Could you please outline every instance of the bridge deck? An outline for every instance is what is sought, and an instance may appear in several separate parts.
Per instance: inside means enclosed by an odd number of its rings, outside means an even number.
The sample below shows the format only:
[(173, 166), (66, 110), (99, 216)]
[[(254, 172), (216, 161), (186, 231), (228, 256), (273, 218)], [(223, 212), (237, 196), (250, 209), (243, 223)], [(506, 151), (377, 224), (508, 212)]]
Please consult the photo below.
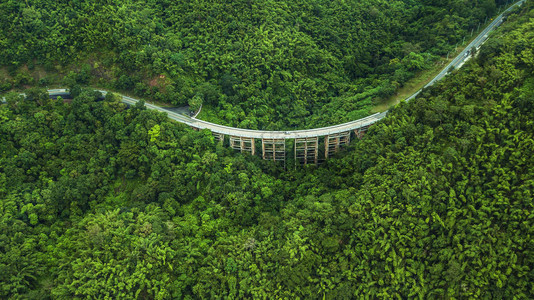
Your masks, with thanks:
[[(357, 120), (345, 123), (327, 127), (312, 129), (284, 131), (275, 131), (255, 130), (236, 128), (212, 123), (196, 119), (169, 111), (157, 106), (149, 104), (145, 104), (148, 108), (160, 111), (165, 113), (172, 119), (198, 129), (208, 129), (213, 132), (218, 134), (222, 134), (230, 136), (243, 137), (259, 139), (290, 139), (316, 137), (345, 132), (368, 126), (375, 123), (386, 116), (387, 112), (379, 113)], [(131, 104), (135, 104), (138, 100), (126, 96), (122, 96), (123, 102)], [(108, 91), (100, 90), (104, 95)]]

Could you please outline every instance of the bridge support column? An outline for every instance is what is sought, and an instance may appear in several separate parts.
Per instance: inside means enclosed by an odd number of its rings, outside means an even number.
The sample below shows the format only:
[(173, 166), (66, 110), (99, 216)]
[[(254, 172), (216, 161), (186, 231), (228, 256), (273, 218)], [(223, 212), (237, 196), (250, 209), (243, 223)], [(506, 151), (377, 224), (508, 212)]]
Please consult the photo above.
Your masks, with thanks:
[(213, 132), (214, 140), (218, 143), (223, 144), (224, 142), (225, 135), (223, 134)]
[(332, 154), (336, 153), (342, 146), (347, 145), (350, 143), (350, 131), (346, 132), (345, 132), (334, 134), (329, 135), (325, 137), (325, 158), (327, 158)]
[(299, 138), (295, 139), (295, 144), (294, 148), (295, 154), (295, 161), (305, 165), (310, 162), (317, 164), (318, 162), (318, 157), (319, 137), (312, 137), (310, 138)]
[(283, 161), (285, 161), (285, 140), (283, 139), (262, 139), (262, 152), (263, 156), (262, 156), (264, 160)]
[(362, 139), (366, 132), (370, 126), (369, 124), (368, 126), (366, 126), (359, 128), (355, 130), (354, 131), (355, 135), (358, 139)]
[(230, 147), (235, 150), (239, 150), (242, 152), (247, 152), (251, 154), (251, 155), (255, 155), (255, 143), (254, 138), (239, 137), (231, 136), (230, 139)]

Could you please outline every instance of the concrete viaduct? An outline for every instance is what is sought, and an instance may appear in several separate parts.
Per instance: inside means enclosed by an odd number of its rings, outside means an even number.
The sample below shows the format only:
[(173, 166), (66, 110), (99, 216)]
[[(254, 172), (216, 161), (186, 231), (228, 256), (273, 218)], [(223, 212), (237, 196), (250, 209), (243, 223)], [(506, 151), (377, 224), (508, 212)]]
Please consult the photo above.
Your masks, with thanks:
[[(256, 148), (256, 140), (261, 141), (261, 153), (263, 159), (277, 161), (285, 161), (286, 157), (286, 140), (294, 140), (294, 154), (295, 160), (304, 164), (311, 163), (317, 164), (319, 157), (319, 138), (324, 136), (324, 154), (326, 159), (341, 148), (341, 147), (350, 143), (352, 132), (356, 137), (361, 138), (367, 129), (373, 124), (385, 117), (386, 112), (375, 114), (362, 119), (332, 126), (320, 128), (303, 130), (283, 131), (273, 131), (253, 130), (230, 127), (195, 119), (168, 111), (159, 107), (148, 104), (148, 108), (156, 109), (165, 112), (171, 119), (188, 125), (196, 129), (207, 129), (211, 131), (218, 142), (224, 143), (226, 137), (229, 137), (229, 144), (231, 148), (254, 155), (258, 152)], [(122, 96), (123, 102), (133, 104), (137, 101), (129, 97)]]
[[(304, 164), (312, 163), (317, 164), (319, 160), (321, 137), (324, 144), (324, 158), (328, 158), (342, 147), (350, 143), (351, 137), (361, 138), (369, 127), (386, 116), (387, 112), (377, 113), (361, 119), (337, 125), (315, 129), (284, 131), (273, 131), (253, 130), (229, 127), (200, 120), (172, 112), (156, 105), (145, 103), (145, 107), (166, 113), (171, 119), (199, 130), (206, 129), (210, 130), (218, 142), (224, 143), (228, 136), (230, 148), (255, 155), (258, 151), (256, 147), (256, 141), (261, 141), (261, 155), (264, 160), (285, 161), (288, 152), (286, 148), (286, 140), (294, 140), (293, 150), (295, 161)], [(526, 0), (517, 1), (497, 17), (448, 65), (432, 80), (424, 88), (429, 87), (446, 76), (449, 70), (460, 67), (470, 56), (470, 49), (479, 48), (487, 38), (489, 33), (503, 22), (505, 14), (515, 7), (523, 4)], [(132, 105), (138, 102), (138, 100), (127, 96), (121, 95), (123, 102)], [(65, 93), (64, 89), (49, 90), (50, 95)], [(421, 92), (419, 91), (405, 100), (408, 101), (416, 97)], [(101, 90), (104, 95), (108, 92)]]

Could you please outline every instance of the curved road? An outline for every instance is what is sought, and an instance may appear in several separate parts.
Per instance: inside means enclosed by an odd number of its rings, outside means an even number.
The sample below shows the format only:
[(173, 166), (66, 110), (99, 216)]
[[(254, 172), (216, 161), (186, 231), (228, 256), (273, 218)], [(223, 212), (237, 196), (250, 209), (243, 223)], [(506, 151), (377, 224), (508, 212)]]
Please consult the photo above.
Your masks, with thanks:
[[(144, 103), (147, 108), (156, 110), (166, 113), (171, 119), (198, 129), (208, 129), (215, 133), (239, 137), (259, 139), (290, 139), (316, 137), (325, 136), (359, 129), (375, 123), (384, 118), (387, 112), (379, 113), (357, 120), (337, 125), (315, 129), (284, 131), (273, 131), (253, 130), (230, 127), (216, 124), (196, 119), (169, 111), (161, 107), (152, 104)], [(458, 68), (469, 58), (469, 51), (474, 47), (479, 48), (487, 38), (489, 33), (503, 22), (504, 15), (515, 7), (523, 4), (527, 0), (520, 0), (512, 5), (500, 15), (489, 25), (448, 65), (431, 81), (423, 88), (429, 87), (439, 80), (446, 76), (451, 67)], [(122, 101), (128, 104), (135, 104), (140, 100), (121, 95)], [(61, 89), (49, 90), (49, 94), (59, 93), (63, 93), (67, 90)], [(415, 97), (422, 91), (420, 90), (405, 100), (409, 101)], [(107, 91), (99, 90), (105, 95)]]
[[(426, 88), (432, 86), (436, 82), (440, 80), (447, 75), (451, 67), (455, 69), (459, 68), (469, 57), (470, 52), (474, 47), (477, 49), (485, 42), (488, 37), (489, 33), (499, 26), (503, 21), (505, 14), (512, 10), (514, 8), (523, 4), (527, 0), (520, 0), (513, 4), (507, 9), (494, 19), (492, 23), (485, 28), (462, 52), (454, 58), (452, 62), (447, 65), (438, 75), (427, 84), (423, 87)], [(421, 89), (405, 100), (409, 101), (416, 97), (421, 91)]]

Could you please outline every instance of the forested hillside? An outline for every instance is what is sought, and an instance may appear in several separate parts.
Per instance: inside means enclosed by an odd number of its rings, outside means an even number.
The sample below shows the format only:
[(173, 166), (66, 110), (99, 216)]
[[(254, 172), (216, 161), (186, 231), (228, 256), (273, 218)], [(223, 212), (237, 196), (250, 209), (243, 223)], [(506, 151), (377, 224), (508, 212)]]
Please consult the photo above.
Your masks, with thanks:
[(534, 228), (533, 223), (534, 159), (534, 5), (528, 2), (520, 13), (512, 15), (471, 62), (411, 102), (396, 107), (382, 122), (372, 127), (367, 136), (338, 157), (320, 167), (283, 170), (280, 166), (239, 154), (215, 144), (209, 131), (195, 132), (139, 105), (128, 108), (112, 95), (103, 98), (90, 90), (83, 91), (71, 101), (51, 100), (43, 89), (28, 90), (26, 99), (12, 92), (0, 109), (0, 299), (70, 299), (74, 298), (147, 299), (212, 299), (216, 298), (311, 299), (397, 298), (444, 299), (488, 298), (505, 299), (530, 299), (534, 297)]
[(36, 84), (97, 85), (106, 88), (133, 92), (137, 95), (176, 105), (184, 105), (193, 99), (203, 101), (210, 119), (219, 123), (253, 129), (287, 129), (317, 127), (367, 116), (371, 107), (391, 95), (418, 71), (429, 67), (439, 55), (444, 55), (481, 23), (493, 16), (507, 0), (447, 1), (367, 0), (300, 0), (284, 1), (262, 0), (176, 1), (164, 0), (138, 1), (129, 0), (110, 1), (5, 0), (0, 3), (0, 65), (5, 66), (6, 80), (0, 83), (0, 91)]

